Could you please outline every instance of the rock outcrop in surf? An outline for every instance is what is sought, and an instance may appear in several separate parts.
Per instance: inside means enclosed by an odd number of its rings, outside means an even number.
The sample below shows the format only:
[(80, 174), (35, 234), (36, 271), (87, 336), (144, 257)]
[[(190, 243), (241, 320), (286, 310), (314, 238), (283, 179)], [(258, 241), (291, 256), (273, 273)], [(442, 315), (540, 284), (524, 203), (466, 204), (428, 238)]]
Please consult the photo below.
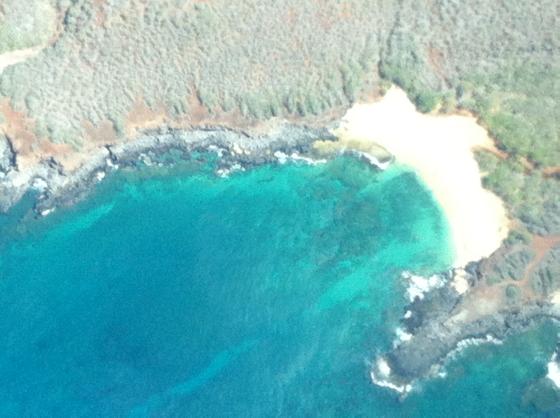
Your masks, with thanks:
[(487, 312), (477, 310), (467, 293), (459, 293), (454, 286), (453, 277), (458, 273), (468, 280), (471, 292), (481, 285), (481, 276), (478, 263), (470, 263), (464, 271), (450, 271), (439, 275), (444, 286), (434, 286), (420, 297), (416, 296), (405, 309), (405, 313), (401, 320), (400, 333), (408, 338), (397, 338), (392, 350), (379, 357), (374, 363), (371, 373), (372, 381), (378, 385), (391, 388), (402, 394), (409, 392), (418, 380), (435, 376), (439, 374), (447, 361), (467, 346), (488, 343), (499, 344), (504, 339), (547, 319), (560, 319), (560, 309), (552, 303), (536, 301), (519, 306), (500, 305)]

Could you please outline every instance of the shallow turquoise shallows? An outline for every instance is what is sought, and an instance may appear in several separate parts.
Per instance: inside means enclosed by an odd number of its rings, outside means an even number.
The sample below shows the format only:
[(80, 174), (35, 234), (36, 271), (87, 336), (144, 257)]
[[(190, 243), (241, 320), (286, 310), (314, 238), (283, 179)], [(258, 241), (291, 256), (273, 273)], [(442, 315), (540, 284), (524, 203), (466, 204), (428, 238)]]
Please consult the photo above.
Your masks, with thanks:
[(390, 347), (406, 302), (400, 273), (405, 269), (424, 274), (448, 268), (451, 258), (447, 226), (436, 203), (414, 174), (396, 166), (382, 174), (353, 159), (341, 158), (320, 166), (287, 165), (262, 167), (224, 179), (217, 178), (202, 166), (159, 175), (146, 171), (118, 174), (99, 186), (95, 194), (84, 203), (40, 221), (22, 221), (15, 227), (15, 215), (2, 221), (0, 269), (0, 416), (173, 417), (231, 417), (369, 416), (373, 417), (528, 416), (537, 412), (521, 401), (528, 382), (546, 375), (545, 365), (554, 345), (555, 330), (550, 327), (513, 339), (503, 346), (471, 348), (447, 367), (449, 377), (426, 382), (403, 402), (386, 389), (372, 385), (368, 376), (370, 361)]

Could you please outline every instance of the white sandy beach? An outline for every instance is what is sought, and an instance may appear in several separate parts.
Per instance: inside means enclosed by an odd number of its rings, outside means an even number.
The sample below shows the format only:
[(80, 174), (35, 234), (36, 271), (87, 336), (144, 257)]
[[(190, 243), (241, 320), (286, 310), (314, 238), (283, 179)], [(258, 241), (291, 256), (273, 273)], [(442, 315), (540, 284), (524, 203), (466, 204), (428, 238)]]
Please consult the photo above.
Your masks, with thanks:
[(39, 46), (7, 52), (0, 54), (0, 74), (7, 67), (24, 61), (29, 58), (38, 54), (44, 47), (43, 45)]
[[(488, 256), (496, 250), (507, 235), (509, 222), (504, 205), (498, 197), (482, 187), (480, 171), (472, 151), (476, 147), (492, 148), (493, 144), (487, 133), (473, 117), (453, 115), (428, 115), (417, 112), (413, 104), (401, 89), (393, 87), (378, 102), (354, 105), (346, 114), (340, 128), (334, 133), (339, 137), (338, 148), (355, 148), (366, 152), (376, 144), (383, 146), (395, 156), (396, 161), (414, 169), (432, 191), (447, 217), (455, 249), (454, 267), (461, 267), (472, 261)], [(464, 291), (466, 283), (460, 283), (461, 277), (457, 277), (456, 289)]]

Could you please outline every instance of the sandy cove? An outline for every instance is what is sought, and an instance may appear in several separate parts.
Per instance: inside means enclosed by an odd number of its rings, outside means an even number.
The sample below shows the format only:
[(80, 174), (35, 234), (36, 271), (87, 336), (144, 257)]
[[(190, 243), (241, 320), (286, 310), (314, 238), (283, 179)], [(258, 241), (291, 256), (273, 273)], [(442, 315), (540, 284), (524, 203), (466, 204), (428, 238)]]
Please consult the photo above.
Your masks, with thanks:
[[(389, 151), (399, 163), (409, 166), (418, 174), (431, 190), (444, 211), (449, 224), (455, 251), (454, 267), (463, 267), (468, 263), (488, 256), (500, 247), (502, 240), (507, 236), (509, 221), (503, 205), (499, 198), (482, 187), (480, 179), (481, 174), (472, 152), (475, 147), (492, 149), (494, 145), (487, 133), (476, 121), (474, 117), (453, 115), (454, 116), (428, 115), (419, 113), (401, 88), (392, 87), (379, 101), (355, 105), (347, 111), (340, 126), (333, 132), (339, 141), (318, 141), (315, 148), (326, 148), (351, 149), (379, 155), (379, 145)], [(6, 67), (31, 57), (39, 52), (41, 47), (0, 54), (0, 72)], [(467, 282), (458, 275), (457, 286), (461, 293), (467, 290)], [(31, 179), (25, 177), (25, 184)]]
[[(354, 105), (345, 115), (340, 126), (334, 133), (339, 139), (336, 145), (325, 141), (316, 144), (316, 148), (332, 149), (333, 145), (341, 149), (351, 148), (374, 153), (380, 145), (393, 154), (397, 162), (412, 168), (427, 185), (442, 208), (448, 221), (455, 251), (454, 267), (463, 267), (471, 261), (477, 261), (488, 256), (498, 249), (508, 233), (510, 223), (502, 201), (495, 195), (481, 186), (481, 174), (473, 153), (474, 148), (494, 149), (494, 145), (485, 129), (478, 125), (474, 117), (454, 115), (433, 115), (420, 113), (402, 90), (393, 86), (379, 101)], [(467, 284), (458, 282), (459, 287)]]
[(499, 249), (509, 230), (510, 221), (502, 201), (495, 195), (482, 187), (481, 174), (473, 151), (478, 148), (495, 151), (495, 147), (487, 132), (472, 116), (421, 114), (400, 88), (392, 87), (379, 101), (357, 104), (350, 108), (334, 133), (338, 138), (337, 142), (320, 141), (315, 144), (317, 151), (328, 152), (347, 150), (357, 150), (375, 157), (390, 153), (396, 162), (412, 169), (432, 192), (448, 222), (454, 253), (453, 270), (441, 275), (444, 285), (431, 289), (427, 297), (414, 299), (406, 308), (406, 313), (401, 321), (402, 339), (397, 333), (394, 348), (378, 358), (371, 370), (372, 383), (392, 388), (404, 397), (418, 379), (429, 376), (454, 353), (471, 344), (486, 343), (497, 343), (515, 330), (521, 330), (544, 317), (556, 317), (557, 313), (553, 307), (529, 304), (520, 312), (516, 310), (495, 311), (473, 318), (469, 315), (473, 292), (480, 278), (476, 262), (489, 256)]

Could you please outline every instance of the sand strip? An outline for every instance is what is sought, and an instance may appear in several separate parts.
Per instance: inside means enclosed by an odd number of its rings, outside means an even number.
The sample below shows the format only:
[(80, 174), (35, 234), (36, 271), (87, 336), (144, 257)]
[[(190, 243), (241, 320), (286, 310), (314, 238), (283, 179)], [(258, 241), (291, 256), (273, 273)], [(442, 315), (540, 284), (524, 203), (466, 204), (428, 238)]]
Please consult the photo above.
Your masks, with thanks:
[(44, 45), (34, 47), (6, 52), (0, 55), (0, 73), (9, 66), (14, 65), (38, 54), (44, 47)]
[[(480, 171), (472, 151), (476, 147), (493, 149), (493, 143), (486, 132), (473, 117), (454, 115), (427, 115), (418, 112), (402, 90), (393, 86), (381, 100), (371, 103), (354, 105), (346, 114), (340, 127), (334, 133), (339, 139), (337, 146), (341, 148), (356, 148), (366, 153), (377, 144), (384, 147), (395, 156), (396, 162), (412, 167), (432, 191), (435, 198), (441, 206), (448, 220), (455, 249), (455, 268), (488, 256), (498, 249), (508, 232), (509, 221), (503, 204), (497, 196), (482, 187)], [(325, 143), (317, 143), (317, 148), (333, 146)]]

